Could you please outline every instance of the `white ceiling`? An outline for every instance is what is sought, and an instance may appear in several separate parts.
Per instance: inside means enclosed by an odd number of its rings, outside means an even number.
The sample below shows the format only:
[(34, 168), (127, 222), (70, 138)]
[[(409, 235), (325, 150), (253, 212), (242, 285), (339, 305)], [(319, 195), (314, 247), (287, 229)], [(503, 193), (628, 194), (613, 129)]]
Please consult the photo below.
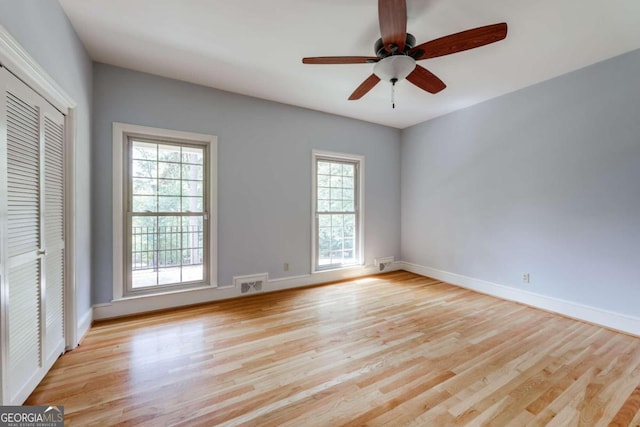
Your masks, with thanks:
[(595, 63), (640, 47), (640, 0), (407, 0), (408, 30), (420, 43), (455, 32), (505, 21), (510, 28), (506, 40), (470, 51), (418, 62), (440, 77), (449, 86), (438, 95), (431, 95), (404, 81), (396, 86), (396, 110), (391, 109), (389, 84), (381, 82), (360, 101), (347, 101), (348, 96), (372, 72), (373, 64), (339, 65), (302, 65), (301, 57), (346, 55), (373, 56), (373, 43), (379, 38), (377, 0), (59, 0), (92, 58), (96, 61), (195, 83), (229, 91), (400, 128), (412, 125)]

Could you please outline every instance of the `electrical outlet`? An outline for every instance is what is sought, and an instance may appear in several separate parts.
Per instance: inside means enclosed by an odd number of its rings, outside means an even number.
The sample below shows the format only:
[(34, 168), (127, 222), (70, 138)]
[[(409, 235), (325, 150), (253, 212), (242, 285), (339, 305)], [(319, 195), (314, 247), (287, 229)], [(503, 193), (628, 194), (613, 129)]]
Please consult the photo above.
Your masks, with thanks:
[(285, 262), (283, 266), (284, 271), (289, 271), (289, 263), (287, 262)]
[(530, 274), (528, 273), (523, 273), (522, 278), (522, 283), (529, 284), (530, 282)]

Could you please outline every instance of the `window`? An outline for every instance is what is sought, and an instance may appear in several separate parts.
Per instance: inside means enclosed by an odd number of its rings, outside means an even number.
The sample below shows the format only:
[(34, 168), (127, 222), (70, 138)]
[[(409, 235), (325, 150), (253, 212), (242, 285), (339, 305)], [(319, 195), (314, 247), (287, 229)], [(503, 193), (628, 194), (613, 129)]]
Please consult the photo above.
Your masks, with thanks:
[(363, 158), (359, 156), (346, 155), (333, 153), (313, 152), (313, 183), (314, 205), (313, 256), (314, 271), (319, 271), (357, 265), (362, 263), (362, 179)]
[[(120, 170), (122, 194), (114, 196), (114, 204), (120, 199), (120, 206), (114, 206), (114, 227), (120, 227), (121, 239), (114, 242), (114, 267), (117, 275), (120, 264), (122, 281), (118, 290), (114, 283), (114, 299), (124, 296), (152, 294), (180, 289), (215, 285), (215, 223), (214, 219), (216, 154), (215, 137), (115, 123), (114, 128), (114, 156), (121, 149), (120, 157), (122, 161)], [(114, 189), (117, 188), (116, 174), (118, 167), (114, 164)], [(120, 209), (120, 224), (115, 219), (116, 209)]]

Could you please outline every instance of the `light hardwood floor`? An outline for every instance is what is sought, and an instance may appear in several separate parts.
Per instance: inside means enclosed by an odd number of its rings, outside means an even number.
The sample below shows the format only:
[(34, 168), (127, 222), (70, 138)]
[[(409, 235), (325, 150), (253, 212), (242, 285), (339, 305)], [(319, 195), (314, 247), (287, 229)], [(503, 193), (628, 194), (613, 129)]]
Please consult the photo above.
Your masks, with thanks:
[(268, 426), (406, 425), (429, 426), (468, 425), (619, 425), (640, 425), (640, 339), (510, 302), (504, 301), (406, 272), (388, 274), (312, 288), (259, 295), (168, 312), (95, 324), (80, 347), (60, 358), (26, 404), (63, 404), (68, 425), (229, 425)]

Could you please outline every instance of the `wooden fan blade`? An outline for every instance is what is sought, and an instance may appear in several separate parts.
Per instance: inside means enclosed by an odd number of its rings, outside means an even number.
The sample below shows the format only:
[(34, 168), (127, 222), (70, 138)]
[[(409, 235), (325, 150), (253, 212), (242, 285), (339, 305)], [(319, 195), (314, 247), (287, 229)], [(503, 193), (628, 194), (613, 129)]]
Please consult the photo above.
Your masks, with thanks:
[[(406, 0), (378, 0), (378, 7), (379, 21), (381, 36), (385, 48), (389, 53), (393, 53), (394, 49), (398, 52), (403, 52), (406, 38), (407, 11), (406, 6)], [(396, 46), (397, 48), (392, 48), (389, 46)]]
[(499, 41), (505, 38), (507, 34), (507, 23), (499, 23), (464, 31), (439, 38), (419, 45), (409, 50), (408, 54), (418, 60), (433, 58), (451, 54), (475, 48)]
[(381, 58), (374, 57), (352, 56), (339, 56), (335, 57), (307, 57), (302, 59), (303, 64), (349, 64), (370, 63), (377, 62)]
[(361, 98), (373, 88), (381, 79), (374, 74), (373, 74), (367, 78), (351, 95), (348, 99), (351, 100), (357, 100)]
[(446, 84), (439, 79), (439, 78), (429, 71), (419, 65), (416, 65), (416, 68), (408, 75), (406, 79), (418, 87), (430, 93), (435, 94), (441, 91), (446, 88)]

